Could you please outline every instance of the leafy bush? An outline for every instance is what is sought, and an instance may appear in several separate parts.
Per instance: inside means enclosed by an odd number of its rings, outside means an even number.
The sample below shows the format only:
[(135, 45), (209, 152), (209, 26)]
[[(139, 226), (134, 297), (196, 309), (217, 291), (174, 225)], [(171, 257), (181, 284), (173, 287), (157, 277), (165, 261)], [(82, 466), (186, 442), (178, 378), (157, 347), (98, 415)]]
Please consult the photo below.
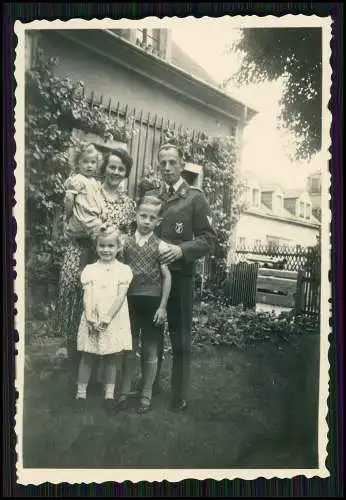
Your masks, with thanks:
[(222, 298), (209, 303), (203, 302), (195, 305), (193, 320), (193, 344), (197, 345), (202, 344), (210, 344), (220, 346), (224, 345), (242, 348), (255, 343), (288, 341), (291, 337), (301, 335), (310, 331), (317, 333), (318, 330), (315, 324), (311, 319), (301, 316), (296, 317), (294, 311), (282, 312), (278, 315), (274, 312), (256, 312), (253, 310), (244, 310), (241, 306), (234, 307), (226, 305)]
[(92, 103), (86, 94), (83, 82), (74, 83), (70, 78), (61, 78), (54, 76), (54, 68), (58, 62), (56, 58), (46, 59), (41, 51), (34, 67), (26, 73), (25, 156), (25, 187), (26, 217), (26, 275), (31, 279), (55, 282), (59, 269), (65, 241), (63, 235), (61, 214), (62, 210), (64, 190), (63, 185), (71, 170), (71, 150), (80, 144), (81, 140), (73, 133), (73, 129), (95, 133), (105, 140), (128, 141), (134, 132), (134, 117), (123, 119), (111, 114), (109, 110), (99, 104)]

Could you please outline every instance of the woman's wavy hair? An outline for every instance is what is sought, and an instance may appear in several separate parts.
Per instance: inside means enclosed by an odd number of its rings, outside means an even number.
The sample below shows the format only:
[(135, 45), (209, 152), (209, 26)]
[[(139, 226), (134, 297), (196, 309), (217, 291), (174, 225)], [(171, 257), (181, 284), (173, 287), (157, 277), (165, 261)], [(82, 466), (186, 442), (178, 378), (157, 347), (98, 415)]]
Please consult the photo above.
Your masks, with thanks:
[(100, 172), (102, 176), (104, 176), (107, 165), (111, 156), (117, 156), (122, 162), (126, 169), (126, 178), (128, 178), (130, 174), (133, 164), (133, 160), (129, 153), (124, 149), (120, 148), (115, 148), (106, 153), (104, 156), (103, 164), (102, 164)]

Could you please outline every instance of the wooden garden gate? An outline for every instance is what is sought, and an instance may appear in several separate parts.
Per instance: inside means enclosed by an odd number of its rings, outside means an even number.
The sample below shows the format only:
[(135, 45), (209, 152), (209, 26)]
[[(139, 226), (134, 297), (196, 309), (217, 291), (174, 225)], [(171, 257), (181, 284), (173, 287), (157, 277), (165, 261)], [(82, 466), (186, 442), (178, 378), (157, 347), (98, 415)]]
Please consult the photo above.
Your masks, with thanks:
[(295, 311), (297, 315), (304, 315), (309, 316), (318, 325), (320, 314), (320, 293), (321, 271), (321, 258), (319, 250), (313, 248), (310, 252), (306, 265), (302, 270), (298, 271), (297, 286), (295, 305)]
[(231, 306), (236, 306), (243, 303), (244, 308), (256, 308), (256, 291), (258, 271), (258, 263), (251, 264), (242, 262), (237, 264), (231, 264), (229, 268), (228, 274), (226, 295)]

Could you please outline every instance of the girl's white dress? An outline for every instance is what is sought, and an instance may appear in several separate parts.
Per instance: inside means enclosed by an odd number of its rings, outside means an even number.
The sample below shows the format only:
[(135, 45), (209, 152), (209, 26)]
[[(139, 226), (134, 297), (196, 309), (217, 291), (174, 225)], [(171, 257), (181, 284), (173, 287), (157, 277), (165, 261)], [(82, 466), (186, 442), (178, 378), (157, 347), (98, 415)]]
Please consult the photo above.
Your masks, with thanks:
[[(110, 263), (97, 262), (86, 266), (82, 272), (81, 277), (83, 288), (87, 287), (91, 287), (91, 306), (94, 315), (106, 315), (109, 311), (114, 301), (118, 295), (119, 286), (123, 284), (127, 286), (131, 283), (133, 275), (130, 267), (116, 260)], [(106, 330), (100, 333), (90, 333), (84, 311), (82, 316), (78, 332), (77, 343), (77, 347), (78, 351), (101, 355), (113, 354), (126, 350), (132, 350), (132, 342), (129, 313), (128, 310), (127, 298), (126, 297), (119, 311), (113, 319)]]

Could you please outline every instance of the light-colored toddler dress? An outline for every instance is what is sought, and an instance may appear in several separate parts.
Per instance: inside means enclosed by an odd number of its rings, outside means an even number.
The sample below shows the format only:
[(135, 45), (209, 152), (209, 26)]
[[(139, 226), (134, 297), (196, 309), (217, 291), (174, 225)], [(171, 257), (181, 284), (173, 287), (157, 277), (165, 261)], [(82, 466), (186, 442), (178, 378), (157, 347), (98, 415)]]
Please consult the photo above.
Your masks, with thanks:
[[(122, 285), (129, 286), (133, 277), (130, 267), (116, 260), (109, 263), (98, 261), (85, 267), (81, 275), (82, 288), (91, 287), (91, 304), (93, 315), (107, 315), (119, 292), (119, 287)], [(108, 327), (105, 331), (98, 333), (90, 333), (84, 311), (83, 313), (78, 331), (77, 342), (77, 350), (84, 352), (101, 355), (113, 354), (126, 350), (132, 350), (132, 340), (127, 299), (126, 297), (119, 311), (112, 320)]]

